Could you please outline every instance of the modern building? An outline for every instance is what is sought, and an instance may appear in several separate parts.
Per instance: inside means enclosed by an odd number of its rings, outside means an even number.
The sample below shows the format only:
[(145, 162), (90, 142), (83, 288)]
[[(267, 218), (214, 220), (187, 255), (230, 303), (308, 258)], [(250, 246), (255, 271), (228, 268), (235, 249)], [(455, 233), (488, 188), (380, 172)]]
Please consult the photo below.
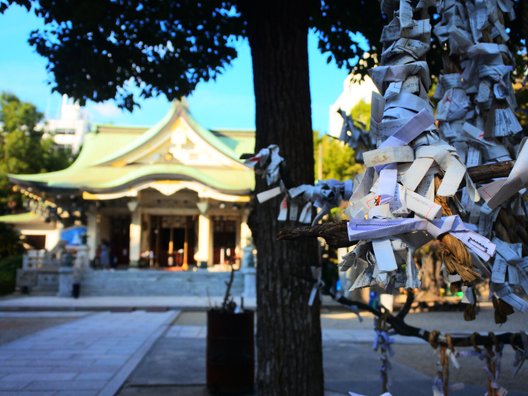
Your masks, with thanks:
[(56, 119), (50, 119), (46, 120), (43, 128), (46, 133), (50, 135), (56, 144), (63, 147), (71, 149), (73, 153), (77, 153), (82, 145), (85, 134), (91, 129), (87, 112), (74, 100), (63, 94), (60, 112), (60, 117)]
[[(254, 172), (242, 164), (239, 155), (254, 151), (254, 131), (216, 131), (205, 129), (193, 118), (185, 104), (176, 101), (165, 117), (156, 125), (150, 128), (99, 125), (86, 135), (79, 156), (71, 166), (61, 171), (28, 175), (10, 175), (10, 179), (28, 199), (33, 212), (39, 214), (50, 224), (57, 224), (56, 228), (77, 224), (86, 225), (90, 259), (96, 260), (98, 249), (104, 241), (109, 243), (113, 264), (136, 266), (188, 266), (194, 264), (204, 267), (235, 260), (250, 236), (247, 220), (251, 191), (254, 185)], [(48, 233), (50, 238), (56, 242), (56, 237)]]
[(329, 119), (328, 134), (335, 137), (339, 137), (340, 135), (343, 123), (343, 118), (337, 111), (341, 109), (348, 113), (361, 101), (367, 103), (371, 103), (372, 92), (377, 90), (372, 80), (367, 75), (362, 82), (357, 82), (358, 77), (357, 75), (350, 74), (345, 79), (343, 83), (343, 90), (339, 96), (329, 109)]

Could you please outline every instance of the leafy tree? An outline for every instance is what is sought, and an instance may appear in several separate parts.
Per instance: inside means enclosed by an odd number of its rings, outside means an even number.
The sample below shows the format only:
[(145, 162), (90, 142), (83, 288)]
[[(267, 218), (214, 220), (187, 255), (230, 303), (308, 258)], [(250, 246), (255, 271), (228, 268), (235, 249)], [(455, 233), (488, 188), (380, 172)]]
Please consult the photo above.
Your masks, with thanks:
[[(0, 93), (0, 214), (13, 213), (22, 210), (22, 198), (20, 193), (13, 191), (7, 177), (8, 173), (35, 173), (58, 170), (67, 167), (72, 159), (71, 152), (57, 147), (50, 138), (43, 138), (42, 133), (36, 130), (37, 124), (41, 121), (43, 116), (33, 104), (22, 101), (14, 95), (9, 93)], [(23, 248), (18, 233), (12, 225), (0, 222), (0, 295), (11, 293), (14, 289), (16, 273), (16, 269), (20, 267)]]
[(332, 179), (343, 181), (353, 179), (355, 175), (362, 170), (362, 165), (355, 163), (355, 151), (340, 141), (328, 135), (319, 136), (315, 133), (314, 151), (316, 160), (316, 169), (321, 169), (321, 180)]
[(37, 173), (63, 169), (71, 163), (72, 157), (70, 151), (58, 148), (50, 138), (44, 138), (42, 132), (36, 129), (38, 123), (42, 120), (43, 116), (33, 104), (21, 101), (18, 97), (10, 93), (1, 93), (0, 98), (0, 121), (2, 125), (0, 136), (0, 213), (15, 212), (21, 209), (21, 198), (19, 194), (12, 191), (7, 176), (10, 173), (20, 174)]
[(30, 134), (35, 134), (35, 128), (37, 124), (43, 117), (42, 113), (38, 112), (35, 106), (30, 103), (23, 102), (13, 94), (5, 92), (0, 95), (0, 119), (2, 123), (2, 129), (4, 133), (10, 133), (19, 130), (27, 131)]
[(350, 114), (353, 120), (359, 121), (365, 124), (367, 130), (371, 130), (370, 129), (371, 105), (363, 100), (361, 100), (351, 109)]
[(67, 168), (73, 161), (75, 157), (72, 153), (71, 149), (58, 146), (53, 140), (52, 138), (48, 137), (42, 139), (40, 143), (41, 148), (42, 152), (42, 162), (40, 172), (48, 172), (55, 171)]

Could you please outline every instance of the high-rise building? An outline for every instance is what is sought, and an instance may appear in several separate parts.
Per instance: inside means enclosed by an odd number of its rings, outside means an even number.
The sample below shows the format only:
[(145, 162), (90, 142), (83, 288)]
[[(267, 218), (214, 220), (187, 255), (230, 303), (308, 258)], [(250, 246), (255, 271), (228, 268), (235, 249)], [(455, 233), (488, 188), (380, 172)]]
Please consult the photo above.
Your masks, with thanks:
[(63, 94), (59, 118), (46, 120), (44, 131), (49, 134), (58, 145), (70, 148), (73, 153), (77, 153), (83, 143), (84, 137), (90, 128), (89, 118), (86, 110), (81, 107), (79, 103)]

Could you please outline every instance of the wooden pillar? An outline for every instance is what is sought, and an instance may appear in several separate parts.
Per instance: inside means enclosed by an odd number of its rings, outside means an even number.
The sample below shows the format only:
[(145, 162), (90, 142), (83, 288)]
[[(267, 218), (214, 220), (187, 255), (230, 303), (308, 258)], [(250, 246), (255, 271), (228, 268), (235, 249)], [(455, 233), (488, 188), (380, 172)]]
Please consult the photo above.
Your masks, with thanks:
[(94, 260), (96, 255), (96, 249), (100, 242), (99, 227), (97, 220), (97, 210), (95, 207), (91, 207), (87, 213), (87, 232), (88, 238), (87, 242), (89, 249), (89, 260)]
[(200, 214), (198, 220), (198, 248), (194, 258), (200, 267), (212, 265), (212, 251), (211, 246), (212, 242), (211, 233), (211, 221), (208, 215)]
[(190, 232), (189, 231), (189, 217), (186, 217), (185, 221), (184, 238), (184, 251), (182, 267), (183, 270), (188, 270), (188, 268), (189, 240), (188, 240)]
[(129, 236), (130, 240), (129, 247), (129, 258), (131, 267), (137, 267), (139, 263), (140, 258), (141, 240), (141, 211), (137, 208), (131, 213), (131, 219)]

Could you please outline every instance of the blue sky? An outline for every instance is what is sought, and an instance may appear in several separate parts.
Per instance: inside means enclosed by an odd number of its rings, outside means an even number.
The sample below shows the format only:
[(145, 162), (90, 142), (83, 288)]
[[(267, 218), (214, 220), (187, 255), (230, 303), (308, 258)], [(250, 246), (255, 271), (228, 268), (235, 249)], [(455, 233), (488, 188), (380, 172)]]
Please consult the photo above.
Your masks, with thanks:
[[(30, 31), (42, 25), (37, 18), (20, 7), (12, 7), (0, 18), (0, 91), (10, 91), (26, 101), (32, 102), (50, 118), (58, 116), (61, 95), (51, 93), (51, 88), (47, 83), (52, 77), (45, 71), (46, 60), (38, 55), (27, 42)], [(238, 48), (239, 56), (216, 81), (199, 84), (195, 92), (188, 99), (191, 112), (202, 125), (209, 128), (253, 129), (255, 114), (250, 52), (248, 44), (243, 41)], [(313, 129), (325, 132), (328, 128), (328, 109), (330, 104), (334, 102), (341, 92), (346, 71), (338, 69), (334, 63), (326, 64), (326, 57), (317, 50), (317, 41), (315, 35), (309, 34), (309, 60), (312, 103)], [(163, 97), (143, 101), (140, 108), (131, 113), (120, 111), (112, 101), (101, 104), (88, 103), (87, 108), (91, 116), (91, 120), (96, 123), (111, 123), (125, 125), (153, 125), (165, 114), (169, 107), (168, 101)]]

